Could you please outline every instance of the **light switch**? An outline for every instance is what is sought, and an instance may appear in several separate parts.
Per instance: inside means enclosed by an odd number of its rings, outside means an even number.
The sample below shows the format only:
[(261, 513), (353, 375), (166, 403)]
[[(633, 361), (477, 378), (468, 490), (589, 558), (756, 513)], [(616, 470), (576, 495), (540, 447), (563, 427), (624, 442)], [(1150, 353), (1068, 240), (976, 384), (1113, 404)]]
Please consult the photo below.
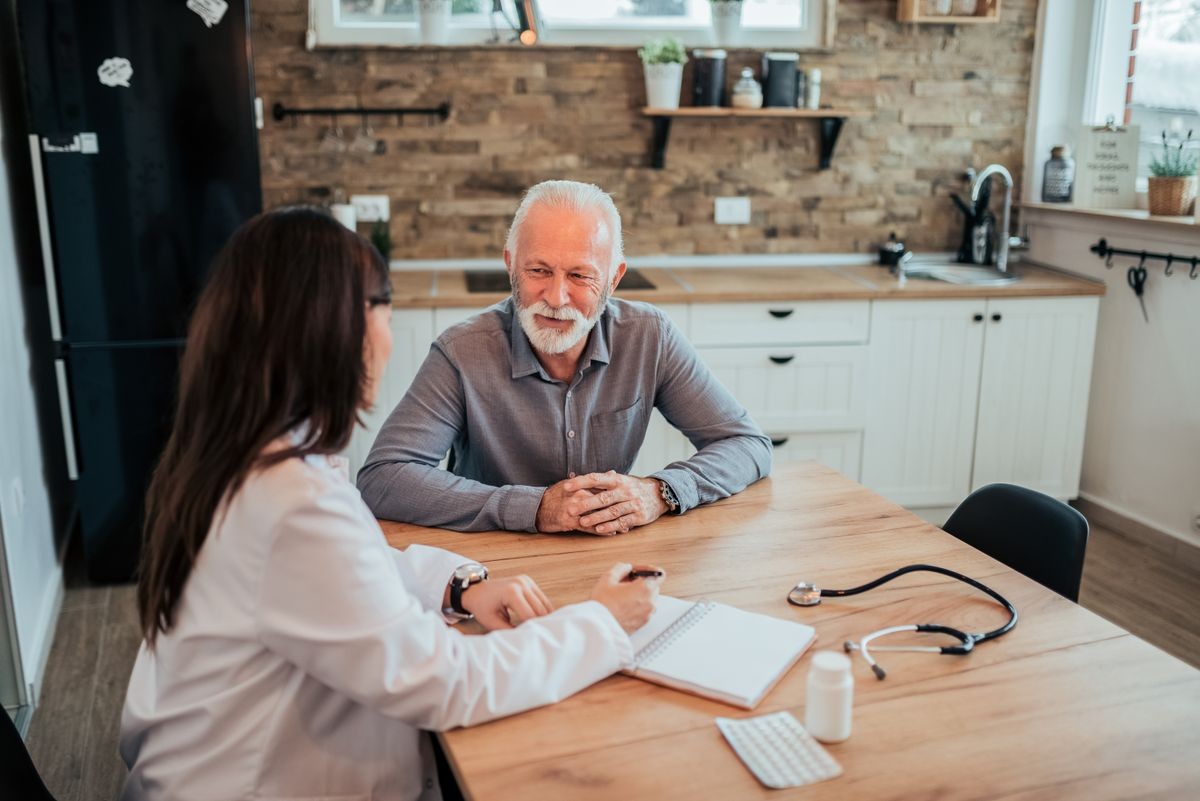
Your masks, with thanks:
[(388, 220), (390, 215), (390, 202), (387, 195), (351, 195), (350, 202), (355, 207), (357, 222), (372, 222)]
[(749, 197), (718, 197), (715, 199), (714, 216), (716, 224), (731, 224), (740, 225), (749, 223), (751, 216), (751, 203)]

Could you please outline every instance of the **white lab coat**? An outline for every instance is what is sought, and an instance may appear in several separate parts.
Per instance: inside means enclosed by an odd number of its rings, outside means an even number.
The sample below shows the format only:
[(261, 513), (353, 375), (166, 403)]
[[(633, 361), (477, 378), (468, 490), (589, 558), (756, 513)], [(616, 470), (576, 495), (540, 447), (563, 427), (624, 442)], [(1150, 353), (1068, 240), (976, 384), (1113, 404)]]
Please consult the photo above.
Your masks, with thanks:
[(214, 522), (183, 592), (172, 631), (158, 636), (154, 651), (142, 645), (131, 676), (121, 726), (120, 751), (131, 772), (122, 798), (131, 801), (145, 799), (435, 799), (440, 797), (428, 738), (419, 731), (468, 726), (558, 701), (632, 663), (631, 642), (609, 611), (596, 601), (564, 607), (543, 618), (485, 636), (465, 636), (448, 625), (439, 608), (453, 568), (471, 560), (440, 549), (414, 545), (402, 552), (390, 549), (371, 513), (333, 459), (292, 459), (251, 476)]

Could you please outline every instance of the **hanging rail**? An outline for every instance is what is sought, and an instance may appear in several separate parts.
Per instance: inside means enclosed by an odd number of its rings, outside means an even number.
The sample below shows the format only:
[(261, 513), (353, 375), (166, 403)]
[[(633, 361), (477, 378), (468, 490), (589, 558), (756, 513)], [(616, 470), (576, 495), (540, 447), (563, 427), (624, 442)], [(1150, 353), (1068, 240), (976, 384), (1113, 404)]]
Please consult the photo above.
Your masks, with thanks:
[(330, 116), (405, 115), (425, 115), (438, 116), (443, 121), (447, 119), (451, 110), (450, 102), (446, 102), (434, 107), (368, 107), (332, 108), (328, 107), (312, 108), (288, 108), (279, 102), (275, 102), (272, 109), (273, 118), (277, 121), (283, 121), (286, 117), (307, 116)]
[(1166, 262), (1164, 274), (1170, 277), (1174, 272), (1174, 264), (1190, 265), (1189, 278), (1195, 280), (1199, 278), (1198, 267), (1200, 263), (1200, 255), (1185, 256), (1172, 253), (1162, 253), (1144, 250), (1136, 250), (1117, 248), (1110, 246), (1105, 238), (1101, 238), (1097, 243), (1091, 246), (1089, 250), (1105, 260), (1105, 266), (1111, 270), (1113, 257), (1117, 255), (1134, 257), (1140, 260), (1139, 266), (1144, 266), (1145, 261), (1149, 259), (1162, 260)]

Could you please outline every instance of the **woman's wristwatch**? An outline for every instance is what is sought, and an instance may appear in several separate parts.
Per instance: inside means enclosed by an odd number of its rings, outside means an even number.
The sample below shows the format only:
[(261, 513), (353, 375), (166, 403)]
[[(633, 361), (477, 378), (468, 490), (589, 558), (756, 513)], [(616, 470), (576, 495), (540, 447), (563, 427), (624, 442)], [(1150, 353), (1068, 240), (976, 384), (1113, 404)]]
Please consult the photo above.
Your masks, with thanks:
[(466, 563), (456, 568), (449, 582), (449, 607), (443, 608), (443, 614), (454, 619), (463, 620), (474, 618), (472, 614), (465, 609), (462, 604), (462, 595), (470, 587), (488, 579), (488, 571), (486, 567), (477, 563)]

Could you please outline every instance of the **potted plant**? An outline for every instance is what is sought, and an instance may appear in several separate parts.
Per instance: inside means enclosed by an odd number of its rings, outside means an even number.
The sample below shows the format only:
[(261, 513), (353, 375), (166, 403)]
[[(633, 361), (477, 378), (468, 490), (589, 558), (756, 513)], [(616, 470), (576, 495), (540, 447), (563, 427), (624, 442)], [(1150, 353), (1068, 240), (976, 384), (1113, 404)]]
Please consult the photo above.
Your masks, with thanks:
[(1171, 139), (1165, 130), (1162, 134), (1162, 155), (1151, 160), (1149, 183), (1149, 211), (1151, 215), (1181, 216), (1188, 213), (1189, 207), (1197, 192), (1196, 180), (1198, 157), (1196, 153), (1184, 150), (1190, 145), (1192, 132), (1189, 130), (1185, 139)]
[(688, 60), (682, 44), (676, 39), (668, 37), (652, 40), (637, 51), (643, 63), (647, 97), (647, 105), (654, 108), (675, 109), (679, 107), (683, 65)]
[(729, 46), (737, 44), (740, 39), (743, 0), (709, 0), (710, 5), (713, 33), (715, 44), (719, 46)]

